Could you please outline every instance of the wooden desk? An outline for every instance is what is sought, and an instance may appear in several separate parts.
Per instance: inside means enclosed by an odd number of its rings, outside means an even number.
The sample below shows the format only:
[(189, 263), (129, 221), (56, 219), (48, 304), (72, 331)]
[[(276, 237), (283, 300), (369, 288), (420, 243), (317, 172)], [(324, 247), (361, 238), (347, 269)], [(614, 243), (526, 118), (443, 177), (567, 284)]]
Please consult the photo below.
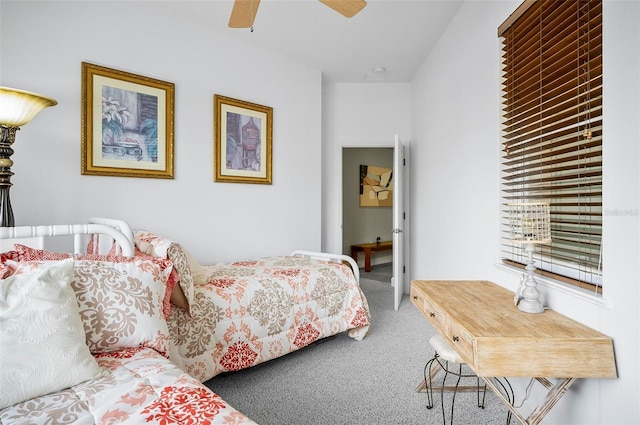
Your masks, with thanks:
[[(451, 345), (472, 369), (507, 405), (522, 424), (538, 424), (564, 394), (576, 378), (617, 378), (612, 339), (605, 335), (551, 310), (546, 310), (540, 314), (532, 314), (519, 311), (513, 302), (513, 293), (493, 283), (486, 281), (430, 281), (412, 280), (410, 299), (437, 330)], [(548, 394), (528, 418), (524, 418), (508, 401), (495, 385), (493, 377), (534, 377), (547, 388)], [(560, 378), (554, 385), (548, 378)]]
[(357, 263), (358, 259), (358, 252), (364, 252), (365, 258), (365, 272), (371, 272), (371, 253), (374, 252), (385, 251), (392, 250), (392, 241), (383, 241), (385, 242), (373, 243), (357, 244), (351, 245), (351, 256)]

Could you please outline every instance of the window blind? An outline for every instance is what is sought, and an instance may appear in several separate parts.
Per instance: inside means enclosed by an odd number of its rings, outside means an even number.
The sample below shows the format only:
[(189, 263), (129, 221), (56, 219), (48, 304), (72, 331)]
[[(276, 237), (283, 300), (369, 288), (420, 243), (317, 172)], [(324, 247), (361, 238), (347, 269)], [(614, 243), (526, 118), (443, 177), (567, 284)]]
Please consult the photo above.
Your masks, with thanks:
[[(535, 260), (538, 271), (572, 284), (601, 292), (602, 174), (602, 0), (527, 0), (500, 26), (498, 35), (502, 38), (502, 115), (503, 121), (502, 144), (502, 223), (507, 223), (507, 202), (549, 200), (551, 208), (551, 245), (540, 245)], [(527, 258), (521, 246), (509, 242), (506, 224), (502, 228), (501, 256), (504, 262), (511, 264), (524, 264)]]

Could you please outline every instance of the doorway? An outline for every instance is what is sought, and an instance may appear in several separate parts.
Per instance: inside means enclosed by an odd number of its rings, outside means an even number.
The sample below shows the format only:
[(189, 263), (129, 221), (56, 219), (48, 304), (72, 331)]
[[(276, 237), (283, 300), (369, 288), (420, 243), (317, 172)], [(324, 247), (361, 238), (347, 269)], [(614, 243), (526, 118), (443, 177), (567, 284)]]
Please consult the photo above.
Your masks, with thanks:
[[(349, 254), (353, 244), (374, 243), (378, 241), (391, 241), (393, 225), (393, 208), (389, 206), (360, 206), (360, 189), (361, 165), (393, 169), (394, 153), (394, 147), (366, 147), (348, 148), (344, 147), (342, 154), (342, 211), (342, 238), (343, 252)], [(391, 251), (371, 252), (371, 278), (378, 280), (385, 279), (391, 285), (392, 266), (393, 256)], [(360, 267), (364, 267), (364, 260), (361, 254), (358, 259)], [(368, 273), (361, 269), (361, 276), (367, 278)]]

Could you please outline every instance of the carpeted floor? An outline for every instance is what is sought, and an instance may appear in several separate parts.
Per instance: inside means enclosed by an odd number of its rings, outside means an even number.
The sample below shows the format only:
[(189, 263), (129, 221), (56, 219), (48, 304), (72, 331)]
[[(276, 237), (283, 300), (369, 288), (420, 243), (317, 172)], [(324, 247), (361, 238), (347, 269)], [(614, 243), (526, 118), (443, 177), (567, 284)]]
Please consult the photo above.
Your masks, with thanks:
[[(405, 295), (399, 311), (394, 311), (392, 289), (387, 278), (383, 282), (369, 279), (364, 272), (360, 284), (367, 298), (372, 315), (370, 333), (360, 342), (353, 340), (344, 333), (285, 356), (245, 370), (216, 376), (205, 384), (231, 404), (261, 425), (343, 425), (441, 424), (443, 420), (439, 394), (435, 394), (436, 408), (429, 410), (425, 407), (426, 395), (415, 391), (422, 379), (424, 365), (434, 354), (427, 342), (435, 331)], [(476, 393), (457, 393), (455, 405), (455, 424), (505, 424), (507, 410), (496, 397), (488, 391), (484, 410), (476, 407)], [(445, 394), (446, 405), (450, 403), (451, 394)]]
[(390, 285), (391, 279), (393, 274), (392, 263), (383, 263), (385, 264), (373, 265), (370, 272), (365, 272), (364, 268), (360, 268), (360, 274), (361, 278), (382, 282)]

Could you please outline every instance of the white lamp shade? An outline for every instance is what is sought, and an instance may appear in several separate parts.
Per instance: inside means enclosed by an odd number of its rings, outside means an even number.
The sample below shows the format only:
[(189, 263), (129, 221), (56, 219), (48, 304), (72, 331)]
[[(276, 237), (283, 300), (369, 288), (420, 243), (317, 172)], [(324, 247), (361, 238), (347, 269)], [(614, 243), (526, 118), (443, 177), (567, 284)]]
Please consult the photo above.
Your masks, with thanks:
[(516, 243), (535, 244), (547, 244), (551, 242), (550, 223), (550, 204), (547, 202), (519, 202), (508, 204), (509, 214), (509, 227), (510, 235), (509, 240)]
[(57, 105), (57, 101), (53, 99), (31, 92), (5, 87), (0, 87), (0, 125), (8, 127), (20, 127), (27, 123), (39, 112), (44, 108)]

